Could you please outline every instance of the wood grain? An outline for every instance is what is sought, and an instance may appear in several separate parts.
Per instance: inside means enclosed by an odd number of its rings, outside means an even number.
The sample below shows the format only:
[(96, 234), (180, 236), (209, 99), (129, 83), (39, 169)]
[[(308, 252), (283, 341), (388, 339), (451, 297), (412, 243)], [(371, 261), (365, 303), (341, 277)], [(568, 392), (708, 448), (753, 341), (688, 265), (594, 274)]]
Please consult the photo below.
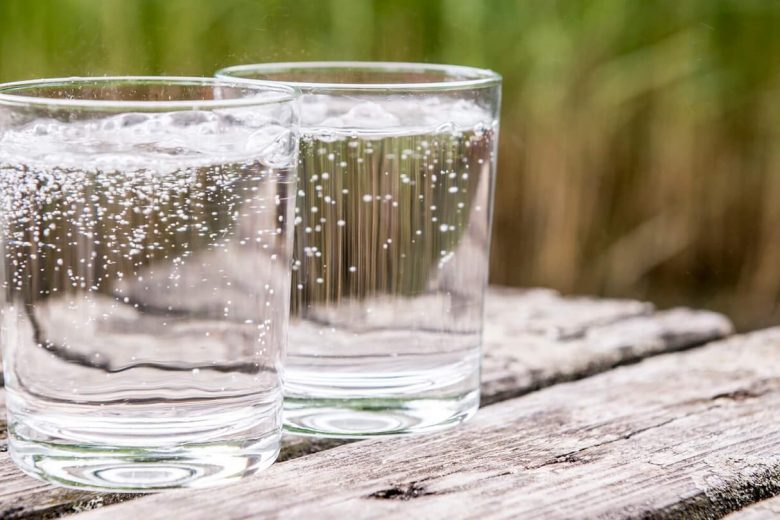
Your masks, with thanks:
[(577, 298), (562, 298), (552, 291), (538, 290), (522, 293), (521, 297), (513, 290), (493, 290), (487, 308), (483, 350), (482, 387), (482, 403), (491, 403), (517, 396), (560, 382), (578, 379), (657, 354), (684, 349), (729, 335), (732, 331), (730, 322), (719, 314), (680, 308), (657, 312), (648, 304), (632, 301)]
[(780, 491), (780, 430), (776, 425), (780, 404), (780, 332), (778, 328), (719, 342), (687, 352), (665, 355), (576, 382), (560, 385), (481, 409), (473, 421), (459, 429), (425, 437), (358, 442), (273, 466), (261, 476), (221, 489), (153, 496), (87, 513), (83, 520), (139, 518), (150, 520), (181, 516), (191, 519), (279, 517), (288, 518), (438, 518), (624, 518), (628, 517), (715, 518)]
[[(491, 288), (487, 302), (483, 370), (483, 402), (492, 403), (520, 395), (559, 382), (577, 379), (652, 355), (694, 346), (731, 333), (731, 324), (727, 319), (715, 313), (683, 309), (655, 312), (650, 304), (624, 300), (596, 300), (589, 298), (564, 298), (550, 290), (524, 290)], [(24, 476), (11, 463), (6, 453), (0, 453), (0, 518), (26, 518), (84, 509), (126, 498), (126, 495), (103, 495), (100, 501), (95, 494), (60, 490)], [(287, 460), (339, 445), (338, 441), (313, 441), (303, 438), (287, 437), (280, 460)], [(0, 440), (4, 437), (4, 426), (0, 421)]]

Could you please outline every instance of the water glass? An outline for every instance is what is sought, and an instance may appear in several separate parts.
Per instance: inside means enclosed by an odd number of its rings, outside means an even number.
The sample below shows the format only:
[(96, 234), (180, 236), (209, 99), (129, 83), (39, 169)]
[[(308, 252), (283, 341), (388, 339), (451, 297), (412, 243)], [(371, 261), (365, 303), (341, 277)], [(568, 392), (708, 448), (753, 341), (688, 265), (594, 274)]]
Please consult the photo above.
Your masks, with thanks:
[(217, 77), (280, 81), (301, 89), (301, 136), (290, 333), (285, 380), (285, 426), (291, 432), (334, 437), (358, 437), (406, 434), (439, 430), (468, 419), (478, 408), (484, 294), (487, 281), (501, 78), (492, 71), (456, 66), (398, 63), (317, 62), (235, 66), (220, 71)]
[(4, 292), (0, 321), (8, 415), (9, 452), (26, 473), (70, 487), (138, 491), (217, 484), (249, 475), (271, 464), (278, 455), (281, 429), (281, 356), (287, 332), (297, 159), (297, 92), (290, 87), (212, 79), (123, 77), (54, 79), (0, 85), (0, 271)]

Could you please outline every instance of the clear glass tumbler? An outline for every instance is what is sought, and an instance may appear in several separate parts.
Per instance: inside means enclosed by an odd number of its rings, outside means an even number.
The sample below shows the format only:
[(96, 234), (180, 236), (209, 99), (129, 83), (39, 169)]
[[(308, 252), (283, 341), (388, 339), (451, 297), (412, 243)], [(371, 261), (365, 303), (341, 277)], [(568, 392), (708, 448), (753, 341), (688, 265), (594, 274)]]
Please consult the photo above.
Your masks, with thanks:
[(285, 86), (211, 79), (126, 77), (53, 79), (0, 85), (0, 219), (3, 290), (1, 329), (11, 457), (26, 473), (70, 487), (138, 491), (217, 484), (248, 475), (271, 464), (278, 455), (281, 429), (281, 357), (288, 321), (297, 156), (297, 91)]
[(494, 72), (466, 67), (402, 63), (323, 62), (234, 66), (218, 72), (219, 77), (282, 81), (301, 89), (301, 144), (289, 347), (285, 370), (285, 426), (291, 432), (336, 437), (360, 437), (428, 432), (454, 425), (470, 417), (478, 407), (484, 293), (487, 281), (501, 78)]

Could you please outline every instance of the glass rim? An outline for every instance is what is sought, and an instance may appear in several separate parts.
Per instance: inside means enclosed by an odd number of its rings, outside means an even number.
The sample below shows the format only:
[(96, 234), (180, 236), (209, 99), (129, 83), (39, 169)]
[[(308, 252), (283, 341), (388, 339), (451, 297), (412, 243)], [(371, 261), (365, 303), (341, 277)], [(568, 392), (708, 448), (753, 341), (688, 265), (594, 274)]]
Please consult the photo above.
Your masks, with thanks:
[[(501, 75), (492, 70), (467, 66), (414, 62), (341, 61), (301, 61), (296, 62), (261, 63), (237, 65), (223, 68), (215, 72), (215, 77), (253, 81), (273, 81), (296, 87), (301, 90), (352, 91), (426, 91), (463, 90), (489, 87), (499, 85), (502, 80)], [(326, 69), (386, 73), (423, 73), (428, 72), (449, 73), (463, 77), (451, 80), (396, 83), (379, 82), (375, 83), (348, 83), (292, 81), (277, 79), (253, 79), (244, 75), (250, 73), (262, 73), (266, 74), (282, 72), (328, 70)]]
[[(258, 80), (249, 82), (230, 78), (183, 76), (74, 76), (69, 77), (36, 79), (10, 82), (0, 84), (0, 106), (23, 106), (36, 107), (116, 110), (165, 111), (211, 109), (260, 106), (294, 101), (301, 94), (298, 88), (279, 82)], [(65, 98), (57, 98), (24, 94), (24, 92), (35, 88), (63, 86), (99, 86), (103, 84), (116, 84), (141, 85), (158, 84), (174, 86), (202, 86), (225, 87), (253, 91), (258, 94), (272, 92), (277, 92), (278, 96), (270, 99), (253, 96), (225, 99), (126, 100)]]

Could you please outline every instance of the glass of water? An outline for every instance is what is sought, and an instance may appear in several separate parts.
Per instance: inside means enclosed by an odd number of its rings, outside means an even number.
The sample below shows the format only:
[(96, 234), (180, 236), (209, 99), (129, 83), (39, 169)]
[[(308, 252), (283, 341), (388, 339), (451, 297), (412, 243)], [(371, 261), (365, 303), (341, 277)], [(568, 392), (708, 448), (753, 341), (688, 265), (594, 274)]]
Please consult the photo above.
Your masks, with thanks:
[(285, 86), (212, 79), (127, 77), (55, 79), (0, 85), (0, 219), (3, 290), (1, 331), (11, 457), (26, 473), (70, 487), (138, 491), (213, 485), (249, 475), (271, 464), (278, 455), (281, 429), (281, 357), (288, 321), (298, 136), (296, 89)]
[(460, 423), (474, 414), (479, 404), (480, 360), (484, 294), (487, 281), (501, 78), (494, 72), (466, 67), (401, 63), (321, 62), (234, 66), (218, 72), (219, 77), (282, 81), (301, 89), (301, 143), (290, 332), (285, 381), (285, 426), (291, 432), (336, 437), (359, 437), (430, 432)]

